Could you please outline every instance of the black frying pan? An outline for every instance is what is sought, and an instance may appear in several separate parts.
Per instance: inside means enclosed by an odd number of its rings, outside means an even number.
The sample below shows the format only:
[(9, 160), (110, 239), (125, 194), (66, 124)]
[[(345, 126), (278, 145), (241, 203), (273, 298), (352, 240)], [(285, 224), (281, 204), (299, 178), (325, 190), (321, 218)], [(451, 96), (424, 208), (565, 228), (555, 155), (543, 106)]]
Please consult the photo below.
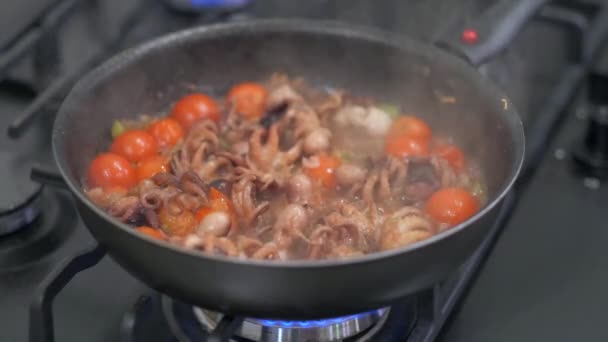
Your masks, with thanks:
[[(407, 39), (338, 23), (271, 20), (228, 24), (198, 28), (169, 35), (118, 55), (95, 70), (78, 83), (64, 103), (56, 120), (53, 133), (54, 152), (61, 172), (77, 201), (80, 214), (86, 225), (114, 259), (132, 274), (159, 291), (193, 304), (227, 313), (285, 319), (310, 319), (344, 315), (386, 306), (399, 299), (429, 286), (455, 270), (475, 249), (493, 221), (502, 199), (509, 190), (522, 164), (524, 145), (522, 124), (511, 103), (498, 89), (464, 61), (442, 50)], [(88, 164), (95, 154), (109, 145), (109, 129), (114, 119), (166, 110), (172, 101), (191, 91), (193, 83), (205, 91), (225, 89), (232, 84), (246, 80), (262, 80), (275, 71), (302, 76), (314, 84), (348, 89), (353, 92), (399, 103), (410, 112), (423, 116), (436, 131), (451, 135), (483, 168), (491, 199), (487, 206), (469, 220), (432, 238), (404, 248), (347, 260), (272, 262), (230, 259), (182, 249), (138, 234), (130, 227), (120, 223), (92, 204), (83, 193), (81, 181)], [(455, 97), (456, 103), (441, 102), (443, 96)]]

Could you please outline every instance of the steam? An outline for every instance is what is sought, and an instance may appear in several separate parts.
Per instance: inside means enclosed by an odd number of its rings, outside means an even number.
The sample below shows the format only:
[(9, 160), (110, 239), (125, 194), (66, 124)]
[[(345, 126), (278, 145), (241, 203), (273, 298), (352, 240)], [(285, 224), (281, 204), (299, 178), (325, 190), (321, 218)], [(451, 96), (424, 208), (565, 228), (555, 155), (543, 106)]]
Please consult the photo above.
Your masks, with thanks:
[(428, 120), (437, 134), (451, 138), (480, 164), (492, 195), (506, 180), (513, 160), (511, 134), (503, 113), (501, 99), (488, 89), (488, 83), (478, 74), (453, 57), (438, 53), (433, 49), (404, 40), (400, 49), (380, 42), (357, 38), (357, 34), (343, 28), (324, 33), (316, 28), (286, 22), (275, 26), (257, 27), (252, 23), (235, 30), (222, 31), (210, 34), (202, 31), (164, 41), (143, 55), (130, 55), (113, 61), (90, 88), (80, 93), (72, 108), (66, 131), (69, 163), (75, 175), (82, 175), (88, 162), (100, 148), (107, 145), (112, 121), (117, 118), (134, 118), (143, 113), (157, 113), (165, 111), (173, 100), (195, 90), (222, 94), (232, 84), (246, 80), (259, 81), (267, 79), (274, 72), (284, 72), (291, 76), (301, 76), (315, 86), (347, 89), (356, 95), (369, 97), (399, 105), (404, 113), (417, 115)]

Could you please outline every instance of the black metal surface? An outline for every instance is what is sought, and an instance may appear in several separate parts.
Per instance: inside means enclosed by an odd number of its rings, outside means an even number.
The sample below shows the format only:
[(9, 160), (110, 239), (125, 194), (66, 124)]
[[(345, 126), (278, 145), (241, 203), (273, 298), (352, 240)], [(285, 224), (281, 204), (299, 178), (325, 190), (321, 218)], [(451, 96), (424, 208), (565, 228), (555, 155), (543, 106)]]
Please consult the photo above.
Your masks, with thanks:
[[(453, 271), (471, 254), (491, 226), (501, 199), (506, 193), (519, 169), (523, 152), (523, 133), (520, 121), (512, 107), (504, 107), (505, 97), (474, 70), (457, 58), (401, 37), (393, 39), (387, 34), (358, 29), (348, 25), (311, 23), (303, 21), (268, 21), (263, 22), (227, 25), (187, 31), (156, 41), (117, 57), (97, 69), (76, 86), (59, 113), (55, 124), (53, 143), (59, 167), (79, 202), (79, 211), (86, 225), (121, 265), (153, 287), (176, 298), (213, 310), (245, 315), (287, 319), (307, 319), (342, 316), (388, 305), (393, 301), (429, 286)], [(255, 79), (266, 77), (278, 69), (305, 76), (311, 80), (385, 98), (395, 91), (426, 94), (427, 100), (419, 99), (417, 112), (425, 113), (438, 131), (449, 128), (451, 133), (486, 169), (490, 203), (469, 222), (421, 243), (404, 249), (368, 255), (361, 260), (273, 263), (210, 256), (144, 238), (125, 225), (119, 225), (112, 218), (89, 202), (82, 190), (80, 180), (88, 161), (102, 145), (110, 123), (115, 117), (162, 110), (167, 105), (163, 96), (170, 98), (183, 91), (179, 86), (199, 82), (198, 74), (204, 70), (206, 86), (213, 85), (220, 88), (244, 78)], [(460, 99), (459, 103), (443, 110), (429, 111), (437, 106), (430, 89), (441, 89)], [(374, 61), (377, 66), (353, 75), (349, 66), (362, 60)], [(178, 65), (179, 69), (164, 73), (158, 72), (160, 64)], [(282, 57), (269, 64), (265, 62), (265, 51)], [(437, 78), (415, 71), (430, 67)], [(392, 98), (411, 107), (414, 103), (396, 95)], [(471, 127), (478, 127), (479, 136), (469, 135)], [(442, 84), (446, 75), (450, 75), (451, 85)], [(217, 276), (209, 277), (199, 270), (213, 272)], [(494, 142), (480, 147), (479, 140)], [(467, 130), (454, 128), (467, 123)], [(328, 62), (333, 58), (341, 58), (339, 63)], [(406, 76), (410, 78), (408, 85), (401, 82)], [(251, 50), (263, 54), (251, 57)], [(344, 288), (344, 282), (358, 286)], [(230, 75), (223, 72), (226, 68), (232, 68)], [(139, 82), (145, 82), (146, 88), (138, 87)], [(138, 98), (148, 99), (143, 104)]]
[(608, 76), (602, 73), (596, 72), (592, 72), (588, 78), (587, 99), (589, 102), (586, 115), (587, 125), (584, 136), (578, 141), (574, 151), (573, 157), (582, 175), (604, 178), (608, 175)]
[(450, 49), (463, 56), (473, 65), (481, 65), (488, 61), (506, 48), (513, 41), (516, 36), (544, 4), (550, 0), (501, 0), (486, 11), (478, 18), (465, 27), (478, 33), (478, 41), (472, 43), (463, 41), (461, 34), (463, 30), (449, 30), (447, 39), (440, 42), (440, 45), (449, 47)]
[(15, 0), (5, 0), (3, 3), (3, 9), (0, 13), (0, 51), (4, 52), (7, 46), (18, 38), (20, 38), (20, 34), (36, 21), (39, 17), (43, 15), (50, 6), (57, 2), (56, 0), (25, 1)]
[(453, 320), (439, 341), (453, 342), (512, 341), (603, 341), (608, 339), (608, 333), (603, 327), (603, 316), (608, 300), (603, 291), (608, 285), (608, 280), (605, 247), (608, 242), (605, 204), (608, 199), (608, 193), (603, 183), (599, 188), (585, 185), (586, 181), (577, 174), (572, 172), (569, 158), (573, 144), (584, 134), (585, 122), (577, 118), (574, 114), (578, 106), (569, 107), (569, 114), (554, 142), (548, 145), (537, 173), (531, 180), (525, 193), (520, 200), (510, 223), (490, 255), (478, 278), (463, 301), (462, 306), (453, 316)]
[(0, 272), (16, 269), (40, 260), (57, 249), (74, 230), (76, 223), (76, 211), (71, 207), (72, 203), (66, 194), (59, 194), (48, 191), (44, 191), (41, 196), (40, 201), (44, 209), (42, 214), (34, 221), (30, 224), (22, 228), (22, 230), (7, 236), (3, 236), (0, 240)]
[(61, 175), (58, 171), (39, 167), (37, 166), (31, 167), (30, 178), (40, 184), (48, 185), (60, 188), (67, 190), (67, 185)]
[[(19, 11), (20, 15), (2, 20), (0, 22), (4, 25), (12, 25), (0, 31), (3, 36), (0, 36), (0, 50), (2, 54), (0, 58), (0, 80), (3, 80), (7, 69), (18, 62), (30, 49), (37, 48), (39, 52), (37, 55), (38, 67), (42, 70), (44, 68), (52, 68), (56, 66), (57, 60), (49, 60), (46, 58), (57, 58), (57, 42), (53, 41), (58, 26), (61, 22), (74, 8), (79, 0), (62, 0), (58, 1), (42, 0), (40, 1), (21, 1), (20, 5), (12, 5), (3, 3), (5, 11), (0, 12), (4, 16), (14, 15), (8, 9)], [(42, 13), (46, 15), (36, 24), (27, 22), (28, 18), (33, 21)], [(22, 37), (17, 38), (18, 32), (27, 28), (27, 30)], [(15, 39), (15, 43), (5, 50), (5, 44)], [(37, 45), (42, 39), (46, 43), (42, 45)], [(48, 6), (51, 9), (47, 12), (44, 12)], [(29, 28), (29, 24), (35, 24)], [(11, 2), (15, 2), (12, 0), (5, 0)]]
[(41, 191), (41, 185), (31, 181), (27, 175), (30, 166), (26, 158), (21, 158), (5, 148), (0, 148), (0, 181), (2, 182), (4, 195), (0, 199), (0, 216), (9, 214), (21, 208), (29, 202), (35, 196)]
[(589, 26), (589, 18), (579, 11), (576, 11), (556, 5), (545, 5), (541, 10), (538, 16), (539, 19), (569, 28), (573, 33), (570, 40), (572, 42), (573, 48), (569, 52), (572, 56), (572, 60), (578, 62), (582, 61), (583, 55), (583, 50), (584, 38)]
[(558, 83), (556, 83), (536, 121), (532, 124), (530, 129), (531, 133), (528, 141), (525, 160), (528, 161), (521, 173), (519, 182), (523, 183), (528, 181), (546, 150), (546, 147), (556, 130), (556, 126), (563, 120), (566, 113), (563, 109), (573, 101), (585, 78), (588, 74), (593, 63), (597, 62), (598, 55), (608, 38), (608, 8), (604, 7), (597, 15), (584, 35), (582, 57), (580, 62), (569, 66), (562, 71), (562, 75)]
[(586, 114), (587, 126), (584, 136), (578, 141), (574, 151), (573, 157), (579, 170), (584, 175), (594, 177), (605, 178), (608, 174), (608, 76), (597, 73), (590, 73), (587, 91), (587, 96), (589, 103)]
[(210, 332), (207, 338), (207, 342), (230, 342), (230, 338), (235, 334), (236, 330), (242, 322), (242, 318), (238, 318), (233, 316), (225, 316), (218, 324), (214, 330)]
[(73, 257), (66, 260), (58, 265), (53, 272), (47, 276), (40, 286), (40, 290), (36, 293), (30, 308), (29, 326), (29, 342), (52, 342), (55, 340), (54, 335), (54, 331), (52, 310), (55, 297), (76, 274), (93, 266), (99, 262), (105, 254), (105, 249), (98, 245), (94, 246)]
[(136, 28), (139, 20), (145, 17), (147, 8), (145, 4), (135, 7), (119, 29), (115, 37), (109, 41), (112, 42), (79, 66), (53, 82), (37, 96), (27, 108), (17, 116), (14, 120), (8, 127), (8, 135), (13, 138), (17, 138), (21, 136), (38, 115), (42, 114), (44, 108), (57, 99), (65, 97), (65, 94), (83, 74), (113, 54), (123, 45), (125, 40), (129, 35), (130, 31)]

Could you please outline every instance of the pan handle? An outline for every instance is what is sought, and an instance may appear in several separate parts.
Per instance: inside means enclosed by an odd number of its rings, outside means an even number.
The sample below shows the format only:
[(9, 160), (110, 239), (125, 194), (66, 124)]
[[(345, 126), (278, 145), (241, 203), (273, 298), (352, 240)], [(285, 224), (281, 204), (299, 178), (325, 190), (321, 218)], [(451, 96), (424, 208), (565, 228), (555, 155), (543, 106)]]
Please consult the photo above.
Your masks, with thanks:
[(450, 30), (436, 45), (441, 47), (464, 58), (475, 67), (483, 64), (502, 51), (511, 42), (533, 15), (537, 13), (543, 5), (551, 0), (500, 0), (497, 4), (488, 9), (463, 30)]

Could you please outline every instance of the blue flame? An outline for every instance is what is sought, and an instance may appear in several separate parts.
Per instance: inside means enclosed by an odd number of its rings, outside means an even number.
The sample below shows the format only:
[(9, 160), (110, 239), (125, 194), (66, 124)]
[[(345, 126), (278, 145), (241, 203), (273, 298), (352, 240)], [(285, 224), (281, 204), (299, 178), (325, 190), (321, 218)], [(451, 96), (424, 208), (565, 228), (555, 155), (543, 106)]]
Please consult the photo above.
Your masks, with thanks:
[(290, 328), (313, 328), (324, 327), (338, 324), (361, 317), (376, 313), (381, 313), (383, 309), (348, 316), (333, 318), (318, 320), (294, 321), (273, 320), (263, 319), (256, 319), (260, 324), (267, 327)]
[(242, 6), (247, 4), (251, 0), (190, 0), (191, 4), (197, 7), (201, 8), (224, 7), (237, 7)]

